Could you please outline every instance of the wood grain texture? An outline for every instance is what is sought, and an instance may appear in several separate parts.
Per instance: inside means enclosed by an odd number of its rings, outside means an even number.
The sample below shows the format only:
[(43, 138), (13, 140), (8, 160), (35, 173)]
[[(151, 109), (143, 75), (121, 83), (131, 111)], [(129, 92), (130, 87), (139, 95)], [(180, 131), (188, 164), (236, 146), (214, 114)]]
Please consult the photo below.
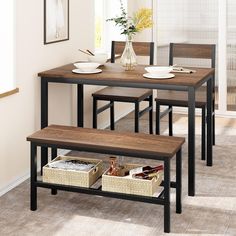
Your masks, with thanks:
[[(162, 105), (168, 105), (179, 106), (188, 107), (188, 93), (184, 91), (180, 91), (162, 90), (157, 90), (157, 98), (154, 100), (158, 103)], [(195, 104), (196, 108), (201, 108), (205, 106), (206, 106), (206, 91), (197, 91), (196, 94), (196, 100)]]
[(53, 69), (39, 73), (38, 75), (43, 78), (50, 78), (52, 83), (54, 79), (56, 83), (58, 79), (67, 79), (76, 83), (90, 84), (97, 85), (103, 85), (107, 83), (110, 85), (114, 84), (116, 87), (118, 82), (121, 87), (128, 85), (126, 84), (132, 83), (132, 87), (148, 88), (152, 88), (156, 85), (166, 85), (185, 86), (189, 86), (196, 87), (200, 86), (205, 79), (209, 76), (214, 74), (214, 69), (204, 68), (194, 68), (196, 71), (196, 73), (188, 74), (184, 74), (176, 73), (174, 78), (170, 79), (161, 80), (153, 79), (147, 79), (143, 77), (143, 74), (146, 73), (145, 69), (146, 65), (138, 65), (134, 71), (125, 71), (120, 64), (110, 63), (106, 63), (101, 69), (103, 70), (102, 73), (96, 74), (76, 74), (71, 71), (76, 67), (72, 64), (70, 64)]
[[(139, 56), (149, 56), (150, 54), (150, 43), (148, 42), (132, 42), (133, 48), (135, 52), (136, 55)], [(124, 41), (113, 41), (115, 42), (114, 53), (117, 54), (122, 54), (124, 50), (126, 42)]]
[(212, 54), (213, 46), (215, 45), (199, 44), (188, 44), (174, 43), (173, 46), (173, 57), (184, 58), (193, 58), (208, 59), (212, 59)]
[(100, 130), (85, 128), (80, 128), (68, 126), (51, 125), (39, 131), (28, 137), (27, 136), (27, 141), (31, 141), (36, 143), (56, 145), (62, 144), (64, 146), (81, 148), (89, 150), (93, 152), (95, 151), (99, 153), (101, 151), (105, 150), (110, 152), (111, 154), (115, 151), (120, 151), (123, 155), (128, 154), (132, 156), (138, 156), (143, 155), (143, 157), (163, 157), (169, 158), (173, 157), (176, 153), (181, 147), (185, 140), (184, 138), (164, 136), (150, 135), (137, 133), (119, 132), (104, 130)]
[(91, 95), (101, 100), (117, 101), (132, 102), (137, 101), (141, 101), (148, 97), (152, 95), (152, 90), (146, 89), (140, 89), (128, 88), (122, 87), (124, 88), (116, 87), (107, 87), (103, 89), (96, 92)]

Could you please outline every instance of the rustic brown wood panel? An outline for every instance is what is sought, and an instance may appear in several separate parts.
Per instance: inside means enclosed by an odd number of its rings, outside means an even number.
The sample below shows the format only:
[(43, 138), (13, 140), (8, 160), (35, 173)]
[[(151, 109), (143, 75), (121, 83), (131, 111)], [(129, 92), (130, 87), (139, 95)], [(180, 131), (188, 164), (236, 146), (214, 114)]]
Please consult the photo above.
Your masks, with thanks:
[[(188, 93), (184, 91), (180, 91), (164, 90), (157, 90), (157, 97), (155, 100), (159, 103), (163, 105), (168, 105), (179, 106), (188, 107)], [(203, 108), (201, 107), (206, 106), (206, 91), (197, 91), (196, 94), (196, 102), (195, 106), (198, 108)]]
[(167, 157), (172, 158), (181, 147), (185, 140), (184, 138), (164, 136), (152, 135), (138, 133), (118, 132), (117, 131), (101, 130), (85, 128), (80, 128), (68, 126), (51, 125), (35, 133), (27, 138), (28, 142), (29, 141), (40, 143), (53, 144), (60, 144), (72, 147), (95, 148), (100, 151), (104, 150), (109, 151), (117, 150), (134, 155), (141, 155), (139, 154), (147, 155)]
[(118, 100), (126, 101), (131, 102), (142, 100), (152, 95), (152, 90), (146, 89), (139, 89), (129, 88), (123, 87), (122, 89), (119, 87), (107, 87), (105, 88), (100, 90), (93, 94), (93, 97), (95, 94), (95, 97), (99, 99)]
[(193, 44), (180, 44), (176, 43), (178, 44), (173, 44), (173, 57), (186, 58), (194, 58), (207, 59), (211, 59), (212, 57), (212, 45)]
[[(132, 42), (134, 51), (137, 56), (149, 56), (150, 54), (150, 43), (148, 42)], [(124, 50), (125, 46), (125, 42), (123, 41), (115, 41), (115, 54), (122, 54)]]
[(53, 80), (59, 78), (72, 79), (79, 83), (80, 82), (84, 84), (99, 84), (99, 82), (108, 82), (111, 86), (112, 82), (116, 83), (118, 82), (121, 86), (125, 86), (128, 83), (133, 83), (134, 87), (136, 86), (148, 88), (149, 84), (151, 86), (157, 84), (167, 85), (186, 86), (191, 86), (196, 87), (200, 84), (210, 75), (214, 73), (214, 69), (204, 68), (193, 68), (197, 72), (190, 74), (176, 73), (174, 78), (170, 79), (161, 80), (153, 79), (147, 79), (143, 77), (143, 74), (146, 73), (145, 69), (146, 65), (139, 65), (132, 71), (125, 71), (123, 67), (119, 64), (113, 63), (107, 63), (101, 67), (103, 73), (95, 74), (76, 74), (71, 71), (76, 67), (72, 64), (66, 65), (37, 74), (41, 77), (51, 78)]

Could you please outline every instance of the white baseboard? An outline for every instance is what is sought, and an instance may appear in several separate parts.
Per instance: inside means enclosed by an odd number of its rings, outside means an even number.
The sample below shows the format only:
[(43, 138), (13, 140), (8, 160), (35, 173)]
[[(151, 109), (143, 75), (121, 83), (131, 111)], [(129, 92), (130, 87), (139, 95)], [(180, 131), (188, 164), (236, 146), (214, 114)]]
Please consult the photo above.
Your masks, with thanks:
[(26, 173), (20, 177), (18, 177), (14, 180), (10, 182), (5, 186), (1, 188), (0, 189), (0, 197), (2, 196), (22, 183), (27, 180), (30, 176), (30, 174), (28, 170), (27, 173)]

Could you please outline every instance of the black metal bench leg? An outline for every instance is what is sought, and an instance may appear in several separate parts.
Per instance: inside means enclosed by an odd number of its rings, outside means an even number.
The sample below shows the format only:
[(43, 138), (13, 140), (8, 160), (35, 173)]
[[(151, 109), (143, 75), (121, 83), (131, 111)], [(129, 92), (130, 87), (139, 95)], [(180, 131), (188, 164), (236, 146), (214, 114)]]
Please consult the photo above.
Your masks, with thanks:
[(181, 149), (177, 152), (176, 157), (176, 213), (182, 213), (182, 151)]
[(156, 101), (156, 134), (159, 135), (160, 135), (160, 106)]
[(111, 104), (110, 111), (110, 128), (111, 130), (115, 130), (115, 115), (114, 106), (114, 102), (112, 101), (109, 103)]
[(166, 159), (164, 162), (164, 231), (165, 233), (169, 233), (170, 231), (170, 159)]
[[(51, 160), (55, 159), (57, 156), (57, 149), (56, 148), (52, 148), (51, 151)], [(53, 195), (57, 195), (57, 189), (52, 188), (51, 190), (51, 194)]]
[(93, 128), (96, 129), (97, 129), (97, 99), (95, 98), (93, 98)]
[(37, 188), (36, 184), (37, 178), (37, 146), (33, 143), (31, 143), (31, 166), (30, 189), (30, 209), (33, 211), (37, 210)]
[(135, 132), (138, 133), (139, 131), (139, 102), (135, 102)]
[(202, 134), (201, 149), (201, 160), (205, 160), (206, 158), (206, 139), (205, 141), (206, 135), (206, 107), (203, 107), (202, 110), (202, 132), (201, 136)]
[(152, 94), (149, 98), (149, 107), (152, 107), (152, 108), (149, 112), (149, 133), (152, 134), (153, 134), (153, 97)]
[(173, 136), (173, 110), (172, 106), (169, 106), (169, 109), (171, 109), (169, 113), (169, 136)]

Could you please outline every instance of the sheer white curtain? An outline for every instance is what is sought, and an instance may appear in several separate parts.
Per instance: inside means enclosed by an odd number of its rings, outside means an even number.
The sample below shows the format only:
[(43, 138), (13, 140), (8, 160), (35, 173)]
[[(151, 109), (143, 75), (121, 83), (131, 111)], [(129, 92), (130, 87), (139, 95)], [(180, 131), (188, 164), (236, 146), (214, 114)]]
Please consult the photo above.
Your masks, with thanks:
[[(157, 29), (157, 43), (158, 47), (157, 56), (157, 63), (160, 65), (168, 65), (169, 42), (178, 43), (185, 43), (208, 44), (216, 44), (217, 48), (218, 49), (218, 0), (177, 0), (157, 0)], [(180, 59), (182, 60), (176, 60), (175, 63), (186, 66), (190, 66), (192, 65), (202, 67), (210, 66), (210, 60), (186, 60)], [(216, 66), (216, 86), (218, 86), (217, 69), (217, 63)], [(218, 50), (217, 49), (216, 56), (216, 64), (217, 60)]]
[(234, 0), (228, 0), (227, 3), (227, 110), (232, 111), (236, 111), (236, 1)]
[(0, 27), (1, 31), (0, 44), (0, 69), (1, 73), (0, 82), (0, 93), (3, 93), (11, 90), (15, 88), (15, 67), (14, 46), (15, 48), (14, 41), (14, 0), (9, 0), (2, 2), (0, 9)]

